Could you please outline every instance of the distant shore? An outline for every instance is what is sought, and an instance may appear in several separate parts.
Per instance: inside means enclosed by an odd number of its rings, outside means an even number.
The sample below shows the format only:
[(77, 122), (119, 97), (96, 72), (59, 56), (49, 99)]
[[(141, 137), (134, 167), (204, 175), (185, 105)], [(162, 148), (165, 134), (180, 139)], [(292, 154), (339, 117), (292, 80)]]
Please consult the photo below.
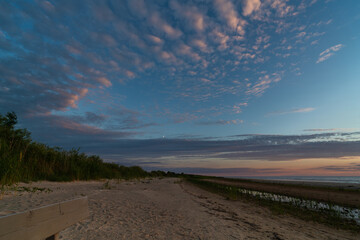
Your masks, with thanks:
[(359, 234), (329, 227), (313, 222), (304, 221), (287, 215), (274, 215), (268, 209), (246, 201), (230, 201), (221, 196), (203, 190), (187, 182), (177, 178), (163, 178), (126, 181), (120, 181), (112, 180), (108, 181), (46, 182), (34, 182), (30, 184), (19, 184), (24, 189), (46, 189), (39, 191), (11, 191), (3, 194), (0, 200), (0, 215), (22, 211), (86, 195), (89, 200), (90, 217), (62, 231), (60, 235), (61, 239), (95, 239), (99, 240), (112, 239), (261, 239), (359, 239)]
[(305, 180), (295, 180), (275, 179), (267, 179), (247, 178), (238, 178), (241, 180), (247, 180), (257, 182), (271, 183), (282, 184), (291, 184), (295, 185), (312, 186), (325, 187), (330, 188), (347, 189), (360, 190), (360, 184), (356, 183), (336, 182), (323, 181)]

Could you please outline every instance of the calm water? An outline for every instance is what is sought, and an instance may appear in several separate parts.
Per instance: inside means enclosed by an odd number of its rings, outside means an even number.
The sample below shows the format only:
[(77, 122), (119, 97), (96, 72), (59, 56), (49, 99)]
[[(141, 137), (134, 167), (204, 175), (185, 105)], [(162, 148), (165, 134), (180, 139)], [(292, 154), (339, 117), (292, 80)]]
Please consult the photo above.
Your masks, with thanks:
[(257, 176), (255, 177), (235, 177), (238, 178), (254, 179), (271, 180), (284, 180), (299, 181), (320, 182), (341, 183), (345, 183), (360, 184), (360, 176), (309, 176)]

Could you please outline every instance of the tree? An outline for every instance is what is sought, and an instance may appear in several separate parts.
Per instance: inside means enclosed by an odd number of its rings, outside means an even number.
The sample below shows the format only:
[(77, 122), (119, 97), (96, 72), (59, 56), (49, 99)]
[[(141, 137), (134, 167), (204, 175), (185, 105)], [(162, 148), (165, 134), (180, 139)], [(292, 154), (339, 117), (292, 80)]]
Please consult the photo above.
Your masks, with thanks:
[(15, 112), (11, 111), (13, 112), (8, 112), (6, 115), (5, 121), (4, 122), (6, 126), (12, 129), (14, 128), (14, 127), (17, 123), (17, 114), (16, 116)]
[(17, 123), (17, 114), (16, 116), (15, 112), (8, 112), (5, 117), (0, 114), (0, 127), (4, 128), (4, 127), (9, 129), (13, 129), (14, 127)]

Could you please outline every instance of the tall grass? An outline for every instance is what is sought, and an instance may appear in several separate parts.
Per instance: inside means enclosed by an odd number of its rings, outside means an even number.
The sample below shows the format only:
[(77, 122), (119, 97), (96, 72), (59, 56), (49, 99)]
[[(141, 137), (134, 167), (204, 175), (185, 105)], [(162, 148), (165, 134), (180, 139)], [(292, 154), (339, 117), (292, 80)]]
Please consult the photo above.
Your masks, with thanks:
[(67, 151), (57, 147), (50, 147), (44, 144), (33, 141), (30, 136), (30, 132), (25, 129), (14, 129), (17, 122), (17, 115), (12, 112), (3, 117), (0, 113), (0, 185), (7, 185), (22, 181), (50, 180), (55, 181), (88, 180), (92, 179), (111, 178), (127, 179), (154, 176), (165, 176), (165, 172), (159, 171), (148, 173), (138, 166), (130, 167), (120, 166), (114, 163), (109, 163), (103, 162), (99, 156), (89, 156), (79, 152), (79, 149), (74, 149)]

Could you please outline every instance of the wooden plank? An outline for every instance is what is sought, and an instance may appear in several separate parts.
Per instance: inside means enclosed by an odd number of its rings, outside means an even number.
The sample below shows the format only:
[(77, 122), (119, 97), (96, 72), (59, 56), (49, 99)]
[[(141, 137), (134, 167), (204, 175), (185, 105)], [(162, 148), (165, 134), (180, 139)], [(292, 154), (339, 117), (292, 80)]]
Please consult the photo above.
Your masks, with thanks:
[(16, 231), (20, 228), (29, 228), (40, 223), (49, 219), (50, 218), (57, 217), (64, 214), (68, 212), (76, 211), (80, 211), (84, 206), (87, 208), (87, 197), (78, 199), (67, 201), (42, 207), (28, 211), (7, 216), (0, 218), (0, 226), (4, 226), (1, 224), (3, 223), (8, 226), (5, 228), (0, 228), (0, 237), (4, 234)]
[(0, 218), (0, 226), (2, 226), (2, 222), (8, 226), (5, 228), (0, 228), (0, 236), (6, 233), (17, 231), (17, 229), (25, 227), (28, 228), (34, 225), (36, 225), (53, 217), (57, 217), (58, 215), (62, 215), (66, 212), (70, 212), (78, 210), (79, 207), (87, 206), (87, 199), (85, 198), (78, 199), (67, 201), (42, 207), (28, 211), (7, 216)]
[(77, 222), (89, 216), (87, 196), (85, 197), (50, 205), (24, 212), (1, 217), (0, 218), (0, 240), (24, 239), (35, 240), (44, 239), (59, 232)]

